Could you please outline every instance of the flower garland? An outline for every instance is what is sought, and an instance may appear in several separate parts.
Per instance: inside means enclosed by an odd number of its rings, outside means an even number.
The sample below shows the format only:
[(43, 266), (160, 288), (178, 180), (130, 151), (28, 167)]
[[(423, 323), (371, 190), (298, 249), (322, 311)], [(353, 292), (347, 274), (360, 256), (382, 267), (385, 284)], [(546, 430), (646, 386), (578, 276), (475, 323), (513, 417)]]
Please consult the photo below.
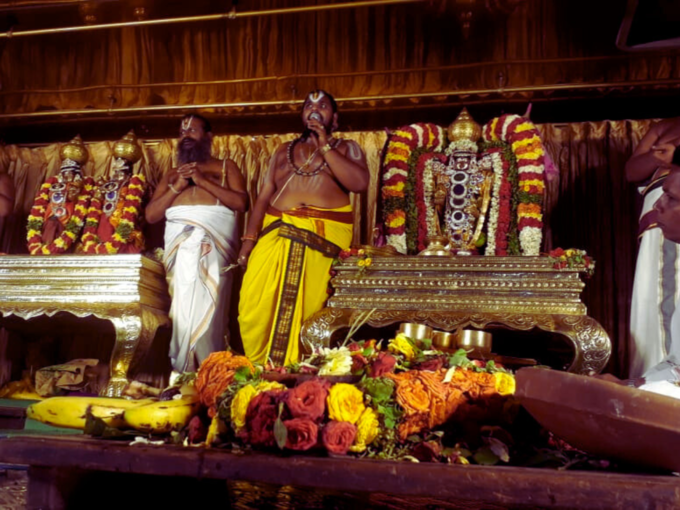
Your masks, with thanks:
[(563, 269), (567, 268), (572, 269), (579, 269), (584, 270), (587, 276), (592, 276), (595, 268), (595, 261), (589, 256), (588, 256), (585, 250), (556, 248), (548, 253), (552, 261), (554, 269)]
[[(426, 215), (425, 219), (426, 225), (426, 237), (431, 237), (437, 235), (438, 231), (438, 218), (436, 213), (435, 198), (436, 186), (435, 188), (434, 168), (438, 158), (430, 158), (424, 163), (423, 176), (423, 200), (426, 210)], [(445, 163), (445, 159), (440, 162)]]
[(483, 129), (483, 136), (486, 141), (505, 141), (509, 143), (516, 158), (519, 177), (518, 185), (514, 192), (517, 203), (517, 216), (520, 246), (523, 255), (532, 256), (539, 256), (542, 239), (542, 206), (544, 187), (545, 152), (536, 126), (528, 119), (515, 115), (504, 115), (489, 122)]
[(435, 151), (440, 151), (444, 145), (445, 139), (444, 129), (433, 124), (415, 124), (410, 126), (402, 127), (390, 134), (387, 141), (383, 163), (381, 197), (382, 197), (383, 219), (386, 231), (387, 243), (393, 246), (401, 253), (407, 254), (406, 224), (409, 200), (406, 189), (409, 171), (409, 162), (412, 151), (419, 147)]
[(44, 218), (49, 202), (49, 189), (58, 182), (59, 178), (55, 176), (50, 178), (42, 184), (36, 196), (28, 217), (27, 232), (28, 250), (31, 255), (45, 255), (60, 254), (67, 251), (78, 237), (82, 229), (92, 193), (94, 181), (91, 177), (84, 177), (83, 186), (77, 200), (72, 213), (61, 234), (47, 245), (43, 241)]
[(494, 148), (487, 153), (494, 173), (494, 181), (492, 189), (492, 197), (487, 228), (487, 242), (485, 252), (485, 256), (493, 256), (497, 255), (496, 244), (497, 231), (500, 207), (500, 189), (505, 177), (503, 161), (500, 154), (500, 149)]
[(120, 197), (124, 197), (124, 201), (119, 199), (118, 207), (111, 217), (111, 222), (116, 228), (111, 241), (102, 242), (97, 234), (102, 214), (102, 200), (99, 196), (92, 198), (85, 222), (85, 227), (81, 240), (82, 245), (81, 252), (88, 254), (116, 254), (126, 245), (134, 240), (133, 234), (138, 231), (136, 227), (140, 212), (142, 199), (145, 190), (146, 178), (141, 174), (132, 176), (127, 186), (121, 190)]

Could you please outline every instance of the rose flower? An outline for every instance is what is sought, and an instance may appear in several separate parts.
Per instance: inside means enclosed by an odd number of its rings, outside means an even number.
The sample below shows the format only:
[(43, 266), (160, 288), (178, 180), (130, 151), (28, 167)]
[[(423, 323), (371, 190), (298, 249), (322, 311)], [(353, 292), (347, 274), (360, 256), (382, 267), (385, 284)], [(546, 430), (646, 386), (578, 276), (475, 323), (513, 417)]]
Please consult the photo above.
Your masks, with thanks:
[(287, 406), (293, 418), (303, 418), (315, 421), (320, 420), (324, 415), (326, 407), (326, 400), (330, 383), (326, 380), (316, 378), (304, 382), (292, 389), (288, 391), (287, 400)]
[(356, 426), (347, 422), (332, 421), (327, 424), (322, 433), (322, 443), (329, 453), (341, 455), (346, 454), (353, 443), (356, 436), (357, 430)]
[(287, 430), (286, 448), (293, 450), (302, 451), (308, 450), (317, 444), (318, 440), (318, 426), (312, 420), (303, 418), (295, 418), (283, 422)]

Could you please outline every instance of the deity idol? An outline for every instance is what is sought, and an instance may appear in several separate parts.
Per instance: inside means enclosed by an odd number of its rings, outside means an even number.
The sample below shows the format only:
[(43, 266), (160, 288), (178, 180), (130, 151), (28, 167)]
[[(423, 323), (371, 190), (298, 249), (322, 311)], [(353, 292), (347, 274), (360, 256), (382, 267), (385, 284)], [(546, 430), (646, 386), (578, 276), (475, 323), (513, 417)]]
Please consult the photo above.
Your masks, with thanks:
[(71, 250), (74, 242), (80, 235), (89, 204), (93, 187), (92, 178), (82, 176), (82, 166), (88, 161), (88, 153), (80, 137), (76, 136), (73, 140), (62, 147), (60, 151), (60, 157), (62, 161), (60, 173), (48, 179), (41, 185), (28, 218), (28, 228), (27, 237), (29, 253), (33, 255), (45, 255), (66, 253)]
[(133, 166), (143, 155), (134, 132), (130, 132), (114, 145), (113, 152), (114, 158), (111, 178), (107, 180), (102, 179), (97, 183), (85, 222), (85, 227), (77, 252), (91, 254), (140, 253), (144, 248), (144, 239), (141, 229), (141, 212), (146, 183), (144, 176), (140, 173), (133, 175)]
[[(469, 255), (475, 252), (478, 243), (483, 244), (482, 232), (489, 204), (492, 185), (493, 173), (490, 167), (477, 158), (478, 149), (477, 142), (481, 137), (481, 128), (469, 115), (465, 108), (456, 120), (449, 128), (448, 135), (451, 142), (446, 151), (448, 158), (447, 164), (435, 162), (433, 166), (435, 185), (434, 199), (438, 219), (437, 230), (449, 243), (449, 249), (458, 255)], [(443, 238), (438, 238), (434, 243), (441, 243)]]

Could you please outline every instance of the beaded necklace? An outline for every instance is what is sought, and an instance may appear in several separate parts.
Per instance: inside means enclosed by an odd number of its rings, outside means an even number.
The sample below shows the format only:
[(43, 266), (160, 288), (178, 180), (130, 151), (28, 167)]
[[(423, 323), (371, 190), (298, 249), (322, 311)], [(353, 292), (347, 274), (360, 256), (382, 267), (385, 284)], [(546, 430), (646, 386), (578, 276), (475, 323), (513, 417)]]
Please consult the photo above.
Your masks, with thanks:
[[(315, 169), (311, 171), (305, 171), (306, 169), (311, 163), (319, 152), (319, 148), (316, 148), (310, 155), (303, 165), (299, 167), (296, 166), (294, 160), (294, 151), (295, 145), (301, 141), (301, 138), (298, 138), (292, 141), (288, 147), (287, 156), (288, 162), (291, 166), (295, 174), (305, 177), (313, 177), (323, 170), (323, 168), (327, 166), (327, 162), (325, 160)], [(336, 140), (331, 143), (332, 148), (336, 148), (340, 141), (341, 140)]]

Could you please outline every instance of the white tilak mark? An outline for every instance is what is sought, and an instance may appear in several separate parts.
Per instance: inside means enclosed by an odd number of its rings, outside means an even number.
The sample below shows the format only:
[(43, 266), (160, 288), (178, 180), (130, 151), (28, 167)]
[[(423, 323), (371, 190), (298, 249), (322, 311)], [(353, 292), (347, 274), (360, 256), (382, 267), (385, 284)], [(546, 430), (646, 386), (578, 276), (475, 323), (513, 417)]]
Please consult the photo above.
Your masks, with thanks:
[(193, 119), (193, 116), (189, 116), (191, 117), (185, 118), (182, 122), (182, 126), (180, 127), (184, 130), (188, 130), (188, 129), (190, 126)]
[(316, 104), (317, 103), (325, 96), (324, 92), (320, 91), (316, 91), (309, 94), (308, 98), (311, 102)]
[(348, 154), (350, 158), (357, 161), (361, 160), (361, 156), (362, 154), (361, 150), (359, 146), (356, 142), (352, 141), (348, 141)]

